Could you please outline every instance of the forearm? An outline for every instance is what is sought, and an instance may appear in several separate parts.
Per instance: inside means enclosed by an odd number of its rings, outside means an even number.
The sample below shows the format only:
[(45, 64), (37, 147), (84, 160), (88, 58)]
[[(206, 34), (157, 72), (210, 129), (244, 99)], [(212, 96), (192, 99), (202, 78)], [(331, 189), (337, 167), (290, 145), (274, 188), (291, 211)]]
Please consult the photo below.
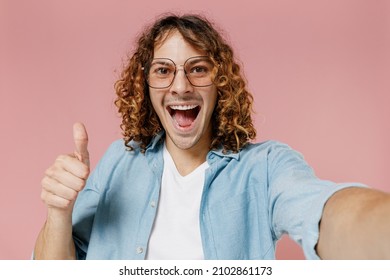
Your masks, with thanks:
[(390, 195), (382, 192), (370, 189), (354, 188), (350, 188), (338, 192), (332, 196), (326, 204), (320, 226), (320, 235), (317, 247), (317, 251), (320, 257), (324, 259), (390, 259)]
[(71, 217), (59, 217), (55, 215), (51, 215), (49, 214), (46, 222), (38, 236), (34, 252), (34, 259), (44, 259), (48, 260), (61, 259), (76, 259), (75, 248), (74, 242), (72, 236), (72, 226)]

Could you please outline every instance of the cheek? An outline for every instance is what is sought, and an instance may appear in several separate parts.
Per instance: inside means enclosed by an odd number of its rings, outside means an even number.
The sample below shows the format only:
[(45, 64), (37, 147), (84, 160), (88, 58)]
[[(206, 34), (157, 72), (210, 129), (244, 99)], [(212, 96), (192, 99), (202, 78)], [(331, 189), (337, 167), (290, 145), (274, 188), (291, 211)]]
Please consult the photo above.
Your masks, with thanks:
[(212, 114), (216, 106), (218, 93), (217, 92), (216, 88), (214, 92), (208, 93), (208, 97), (207, 102), (208, 109)]
[(157, 113), (158, 115), (160, 111), (161, 111), (162, 107), (161, 103), (162, 101), (157, 94), (152, 94), (151, 92), (150, 96), (150, 100), (153, 108)]

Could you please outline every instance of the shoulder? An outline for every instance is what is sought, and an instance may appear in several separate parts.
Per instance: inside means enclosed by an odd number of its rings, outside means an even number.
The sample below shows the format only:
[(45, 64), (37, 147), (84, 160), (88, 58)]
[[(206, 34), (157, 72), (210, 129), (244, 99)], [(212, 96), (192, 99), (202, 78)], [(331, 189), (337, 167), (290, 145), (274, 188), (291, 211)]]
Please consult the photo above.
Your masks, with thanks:
[(107, 152), (114, 153), (123, 153), (125, 151), (126, 147), (123, 139), (118, 139), (114, 141), (108, 146)]
[[(139, 158), (143, 158), (144, 156), (139, 149), (130, 150), (125, 144), (124, 139), (118, 139), (111, 143), (103, 155), (101, 159), (100, 159), (96, 168), (101, 170), (101, 172), (105, 173), (110, 170), (112, 170), (120, 166), (129, 161), (133, 161)], [(132, 147), (135, 147), (137, 143), (131, 143)]]
[(271, 140), (258, 143), (254, 143), (248, 144), (245, 148), (240, 151), (240, 158), (245, 162), (260, 162), (263, 166), (267, 166), (268, 172), (272, 173), (277, 170), (281, 170), (286, 169), (299, 167), (308, 170), (310, 169), (305, 160), (303, 155), (298, 151), (294, 149), (289, 145), (285, 143), (279, 141)]
[(303, 156), (300, 153), (287, 144), (279, 141), (273, 140), (269, 140), (264, 142), (254, 143), (249, 143), (240, 151), (240, 155), (243, 156), (262, 155), (268, 158), (275, 158), (289, 156), (293, 155), (301, 157)]
[(290, 146), (285, 143), (275, 140), (268, 140), (264, 141), (256, 143), (248, 143), (243, 149), (243, 151), (250, 150), (261, 150), (268, 151), (274, 149), (283, 148), (287, 148), (291, 149)]
[(122, 139), (118, 139), (110, 144), (103, 156), (101, 160), (102, 161), (114, 161), (124, 156), (128, 152), (124, 142)]
[(289, 152), (296, 153), (290, 146), (284, 143), (278, 141), (272, 140), (256, 143), (247, 143), (237, 154), (231, 151), (225, 152), (221, 148), (217, 150), (212, 150), (211, 153), (220, 156), (221, 158), (226, 157), (233, 158), (238, 160), (254, 158), (255, 159), (262, 159), (277, 156), (288, 154)]

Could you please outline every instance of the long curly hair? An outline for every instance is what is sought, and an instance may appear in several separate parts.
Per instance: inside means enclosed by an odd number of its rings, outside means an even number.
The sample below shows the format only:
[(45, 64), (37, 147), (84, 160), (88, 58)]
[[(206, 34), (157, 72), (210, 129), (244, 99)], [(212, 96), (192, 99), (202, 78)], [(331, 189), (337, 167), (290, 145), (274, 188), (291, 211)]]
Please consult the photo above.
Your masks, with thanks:
[(173, 14), (169, 14), (161, 17), (153, 24), (145, 29), (139, 36), (135, 51), (124, 68), (120, 78), (115, 84), (116, 98), (115, 103), (122, 118), (121, 126), (126, 147), (133, 151), (131, 141), (137, 142), (141, 152), (145, 152), (146, 148), (156, 134), (160, 132), (163, 128), (151, 102), (144, 72), (144, 67), (150, 64), (153, 58), (155, 45), (162, 43), (168, 33), (174, 31), (179, 31), (185, 40), (195, 48), (207, 54), (216, 66), (214, 70), (214, 82), (218, 90), (217, 103), (212, 116), (213, 133), (210, 149), (223, 148), (224, 153), (230, 151), (235, 153), (256, 137), (256, 131), (251, 118), (253, 99), (253, 95), (247, 90), (245, 80), (238, 64), (234, 59), (233, 50), (214, 27), (212, 23), (202, 16), (192, 14), (180, 16)]

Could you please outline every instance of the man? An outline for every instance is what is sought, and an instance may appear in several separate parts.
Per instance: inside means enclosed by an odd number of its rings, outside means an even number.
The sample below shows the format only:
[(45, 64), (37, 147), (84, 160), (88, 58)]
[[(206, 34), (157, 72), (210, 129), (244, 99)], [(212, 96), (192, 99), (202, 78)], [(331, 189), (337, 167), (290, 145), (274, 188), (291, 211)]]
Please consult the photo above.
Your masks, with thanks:
[(42, 179), (42, 198), (48, 208), (48, 218), (38, 237), (34, 253), (36, 259), (270, 259), (275, 258), (275, 243), (285, 232), (301, 244), (307, 258), (390, 258), (390, 195), (354, 184), (338, 184), (318, 179), (299, 153), (295, 152), (286, 145), (271, 141), (254, 145), (249, 142), (257, 136), (251, 120), (252, 96), (247, 90), (231, 48), (207, 20), (195, 15), (178, 16), (170, 15), (158, 20), (140, 36), (137, 48), (115, 86), (117, 95), (116, 104), (121, 115), (124, 139), (113, 143), (89, 177), (88, 137), (84, 126), (78, 122), (74, 127), (75, 154), (59, 156)]

